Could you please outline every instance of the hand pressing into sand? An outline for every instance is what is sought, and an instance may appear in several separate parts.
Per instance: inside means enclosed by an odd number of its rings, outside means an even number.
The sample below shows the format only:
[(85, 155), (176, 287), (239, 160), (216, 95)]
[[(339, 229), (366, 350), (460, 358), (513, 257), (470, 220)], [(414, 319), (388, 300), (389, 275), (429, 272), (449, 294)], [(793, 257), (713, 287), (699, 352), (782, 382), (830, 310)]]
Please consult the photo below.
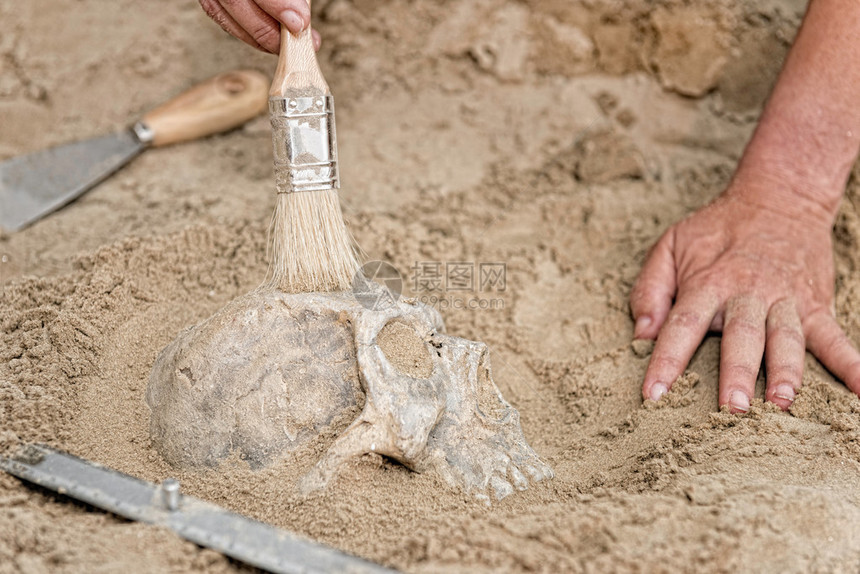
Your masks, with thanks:
[(632, 295), (637, 337), (653, 338), (659, 332), (643, 388), (645, 398), (659, 399), (683, 371), (708, 330), (722, 331), (719, 404), (729, 406), (733, 412), (748, 412), (763, 355), (767, 378), (766, 399), (787, 410), (801, 384), (806, 347), (855, 392), (860, 394), (860, 356), (833, 317), (833, 270), (830, 223), (818, 208), (806, 210), (799, 204), (795, 213), (749, 203), (746, 197), (754, 191), (731, 188), (712, 204), (669, 229), (653, 248)]
[(801, 383), (806, 348), (854, 392), (860, 395), (860, 354), (834, 318), (831, 230), (843, 191), (860, 146), (860, 65), (860, 44), (860, 4), (853, 0), (813, 0), (782, 72), (730, 186), (716, 201), (669, 229), (652, 249), (631, 294), (631, 309), (636, 322), (635, 337), (657, 340), (643, 383), (643, 397), (657, 400), (684, 370), (708, 331), (722, 331), (719, 402), (735, 412), (747, 412), (763, 356), (768, 386), (764, 397), (785, 409), (790, 406)]
[[(205, 12), (226, 31), (238, 39), (255, 48), (276, 54), (280, 51), (280, 23), (284, 24), (291, 33), (298, 34), (310, 26), (310, 8), (307, 0), (199, 0)], [(321, 43), (320, 35), (312, 29), (314, 48), (319, 51)]]

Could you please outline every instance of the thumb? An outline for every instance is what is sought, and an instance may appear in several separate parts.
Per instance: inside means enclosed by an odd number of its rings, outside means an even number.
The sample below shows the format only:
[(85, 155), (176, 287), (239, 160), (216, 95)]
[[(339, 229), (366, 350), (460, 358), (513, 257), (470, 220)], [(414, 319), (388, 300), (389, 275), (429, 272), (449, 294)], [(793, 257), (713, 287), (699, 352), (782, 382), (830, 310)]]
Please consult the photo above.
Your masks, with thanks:
[(311, 17), (310, 8), (306, 0), (254, 0), (257, 5), (264, 11), (276, 20), (283, 23), (292, 34), (298, 34), (310, 25)]
[(648, 255), (630, 295), (630, 306), (635, 323), (634, 339), (655, 339), (670, 310), (677, 287), (674, 257), (675, 237), (674, 228), (667, 231), (652, 248)]

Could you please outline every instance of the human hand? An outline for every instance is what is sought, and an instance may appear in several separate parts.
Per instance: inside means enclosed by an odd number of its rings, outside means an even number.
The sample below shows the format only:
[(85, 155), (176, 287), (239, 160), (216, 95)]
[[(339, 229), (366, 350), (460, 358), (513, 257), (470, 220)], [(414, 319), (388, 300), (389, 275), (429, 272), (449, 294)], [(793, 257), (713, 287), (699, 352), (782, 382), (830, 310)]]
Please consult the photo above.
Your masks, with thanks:
[[(307, 0), (198, 0), (207, 14), (226, 31), (238, 39), (255, 48), (276, 54), (280, 51), (280, 23), (283, 23), (292, 34), (297, 35), (310, 25), (310, 7)], [(317, 30), (312, 30), (314, 48), (318, 51), (322, 42)]]
[(643, 383), (643, 397), (658, 400), (683, 372), (708, 331), (722, 331), (719, 385), (719, 405), (729, 405), (732, 412), (748, 412), (763, 354), (767, 379), (765, 398), (787, 410), (801, 384), (806, 348), (854, 392), (860, 395), (860, 355), (836, 321), (833, 306), (834, 276), (831, 233), (832, 217), (797, 205), (788, 208), (752, 204), (748, 198), (757, 196), (748, 189), (736, 195), (731, 188), (719, 199), (669, 229), (651, 250), (631, 294), (631, 308), (636, 324), (634, 337), (657, 340)]

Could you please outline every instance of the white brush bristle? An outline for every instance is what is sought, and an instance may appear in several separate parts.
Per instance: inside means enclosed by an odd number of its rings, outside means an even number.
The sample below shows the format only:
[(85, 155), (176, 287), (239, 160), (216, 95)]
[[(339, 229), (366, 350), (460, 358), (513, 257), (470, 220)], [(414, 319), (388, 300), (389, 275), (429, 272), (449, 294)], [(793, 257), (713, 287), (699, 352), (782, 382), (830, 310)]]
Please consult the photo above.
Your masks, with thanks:
[(355, 275), (361, 267), (354, 242), (344, 222), (337, 190), (279, 193), (270, 231), (271, 263), (266, 285), (288, 292), (338, 291), (350, 289)]

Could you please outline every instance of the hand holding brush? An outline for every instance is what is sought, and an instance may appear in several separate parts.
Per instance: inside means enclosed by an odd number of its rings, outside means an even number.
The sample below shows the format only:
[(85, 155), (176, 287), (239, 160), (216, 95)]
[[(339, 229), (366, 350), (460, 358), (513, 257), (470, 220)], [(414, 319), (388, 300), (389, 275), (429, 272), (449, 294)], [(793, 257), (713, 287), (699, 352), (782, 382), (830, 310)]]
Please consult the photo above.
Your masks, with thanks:
[(339, 180), (333, 98), (316, 59), (315, 51), (319, 46), (319, 37), (310, 27), (310, 0), (199, 0), (205, 11), (230, 34), (259, 49), (279, 54), (279, 60), (269, 95), (269, 107), (272, 126), (277, 200), (270, 231), (271, 266), (265, 285), (288, 292), (333, 291), (349, 289), (360, 265), (354, 243), (344, 223), (338, 196)]
[(335, 291), (349, 289), (359, 266), (353, 241), (344, 223), (338, 196), (339, 181), (333, 97), (317, 63), (310, 27), (295, 35), (282, 25), (280, 55), (269, 96), (270, 119), (272, 125), (277, 201), (270, 232), (272, 263), (269, 284), (286, 292)]
[[(281, 22), (292, 34), (299, 34), (310, 26), (310, 8), (307, 0), (199, 0), (205, 12), (227, 32), (249, 45), (260, 50), (276, 54), (279, 53)], [(318, 33), (312, 29), (312, 37), (315, 49), (319, 49), (321, 41)]]

